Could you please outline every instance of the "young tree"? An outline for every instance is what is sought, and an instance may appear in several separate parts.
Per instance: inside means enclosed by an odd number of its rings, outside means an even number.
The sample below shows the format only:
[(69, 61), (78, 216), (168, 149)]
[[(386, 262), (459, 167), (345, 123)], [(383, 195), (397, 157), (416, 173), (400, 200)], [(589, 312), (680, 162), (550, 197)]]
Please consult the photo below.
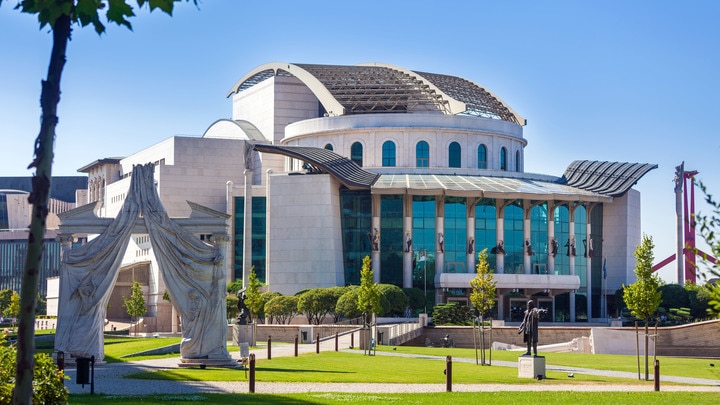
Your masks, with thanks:
[(470, 301), (479, 313), (481, 321), (486, 313), (492, 309), (495, 305), (496, 287), (497, 283), (491, 270), (488, 261), (487, 247), (478, 253), (478, 262), (476, 265), (477, 276), (470, 281), (470, 286), (472, 290), (470, 297)]
[(250, 312), (253, 319), (258, 319), (264, 308), (264, 302), (261, 295), (260, 289), (261, 283), (258, 279), (253, 266), (248, 277), (248, 285), (244, 295), (246, 295), (245, 304)]
[(360, 276), (361, 276), (361, 282), (358, 294), (358, 308), (365, 317), (364, 321), (367, 326), (369, 324), (373, 314), (381, 313), (382, 309), (380, 294), (378, 284), (373, 282), (373, 271), (371, 267), (371, 260), (369, 256), (365, 256), (363, 259), (363, 263)]
[(17, 292), (13, 291), (10, 299), (10, 303), (6, 311), (9, 316), (13, 319), (13, 324), (15, 324), (20, 313), (21, 297)]
[[(16, 383), (12, 401), (17, 404), (29, 404), (32, 400), (32, 387), (34, 363), (34, 333), (35, 311), (43, 246), (46, 230), (55, 134), (55, 129), (58, 123), (57, 108), (60, 98), (61, 79), (66, 59), (66, 52), (73, 24), (83, 26), (92, 25), (99, 35), (106, 31), (100, 16), (101, 11), (105, 11), (107, 21), (133, 29), (128, 19), (136, 15), (127, 0), (57, 0), (53, 1), (17, 0), (16, 8), (25, 13), (36, 14), (41, 28), (49, 27), (53, 36), (51, 53), (46, 79), (41, 82), (41, 119), (40, 130), (34, 143), (34, 158), (27, 168), (36, 170), (32, 183), (33, 187), (28, 199), (32, 207), (31, 223), (29, 228), (28, 247), (21, 289), (21, 312), (17, 344), (17, 362)], [(151, 11), (159, 9), (171, 16), (175, 3), (184, 0), (135, 0), (140, 9), (147, 4)], [(196, 5), (198, 0), (192, 0)], [(0, 0), (1, 7), (4, 0)]]
[[(129, 299), (122, 295), (123, 306), (128, 314), (132, 319), (134, 318), (136, 322), (138, 318), (146, 313), (145, 300), (144, 295), (142, 289), (140, 285), (137, 281), (134, 281), (131, 290), (131, 295)], [(137, 333), (137, 325), (135, 325), (135, 333)]]
[(10, 304), (12, 295), (13, 295), (13, 291), (10, 289), (2, 289), (4, 290), (0, 290), (0, 314), (4, 315), (8, 315), (8, 314), (7, 310)]
[(645, 379), (649, 380), (648, 361), (648, 349), (649, 323), (651, 315), (655, 313), (661, 302), (661, 292), (658, 290), (661, 285), (659, 277), (653, 273), (652, 266), (654, 259), (653, 251), (654, 245), (651, 236), (643, 235), (642, 242), (635, 250), (636, 264), (635, 272), (636, 276), (636, 282), (628, 286), (623, 285), (624, 296), (624, 300), (628, 308), (635, 317), (645, 320)]

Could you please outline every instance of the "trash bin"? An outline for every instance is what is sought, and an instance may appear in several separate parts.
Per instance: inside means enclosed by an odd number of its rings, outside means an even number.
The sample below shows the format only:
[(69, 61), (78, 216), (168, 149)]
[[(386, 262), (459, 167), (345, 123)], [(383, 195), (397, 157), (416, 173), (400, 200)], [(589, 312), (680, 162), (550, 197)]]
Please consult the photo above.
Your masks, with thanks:
[(76, 384), (80, 384), (84, 385), (86, 384), (90, 384), (91, 380), (90, 379), (90, 366), (93, 359), (89, 358), (76, 358)]

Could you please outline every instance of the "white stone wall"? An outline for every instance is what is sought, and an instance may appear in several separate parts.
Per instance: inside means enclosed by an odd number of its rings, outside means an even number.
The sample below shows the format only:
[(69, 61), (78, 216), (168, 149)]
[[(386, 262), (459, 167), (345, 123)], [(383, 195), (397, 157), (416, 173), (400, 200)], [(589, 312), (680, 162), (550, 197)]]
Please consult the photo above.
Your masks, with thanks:
[(607, 291), (614, 291), (621, 288), (623, 284), (629, 284), (635, 281), (634, 271), (636, 262), (634, 255), (635, 248), (641, 243), (641, 228), (640, 193), (632, 188), (624, 197), (614, 198), (612, 203), (603, 205), (603, 253), (607, 260), (607, 277), (605, 284)]
[(272, 215), (268, 220), (268, 278), (269, 290), (279, 292), (285, 295), (292, 295), (303, 289), (344, 285), (344, 272), (343, 268), (339, 194), (339, 185), (330, 175), (296, 175), (279, 174), (271, 175), (268, 190), (268, 208)]
[(449, 164), (448, 148), (452, 142), (458, 142), (461, 146), (461, 168), (476, 169), (478, 164), (477, 153), (479, 145), (484, 144), (487, 149), (487, 170), (500, 170), (500, 147), (505, 147), (507, 151), (507, 171), (516, 171), (516, 151), (520, 152), (519, 169), (523, 170), (523, 149), (527, 142), (522, 136), (522, 126), (503, 121), (462, 116), (451, 116), (435, 114), (365, 114), (360, 115), (320, 118), (302, 121), (288, 125), (282, 144), (292, 146), (310, 146), (323, 148), (330, 143), (336, 153), (349, 157), (352, 143), (359, 142), (363, 145), (363, 168), (382, 168), (382, 145), (387, 141), (394, 141), (396, 149), (396, 167), (414, 168), (416, 164), (416, 144), (423, 140), (429, 144), (429, 168), (447, 168)]

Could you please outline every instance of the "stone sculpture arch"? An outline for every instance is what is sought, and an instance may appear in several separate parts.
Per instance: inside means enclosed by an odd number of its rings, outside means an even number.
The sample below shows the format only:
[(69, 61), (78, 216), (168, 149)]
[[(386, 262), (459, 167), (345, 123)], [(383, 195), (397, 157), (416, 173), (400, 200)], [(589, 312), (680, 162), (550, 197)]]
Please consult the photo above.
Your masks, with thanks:
[[(60, 272), (59, 314), (55, 346), (56, 350), (65, 352), (71, 358), (95, 356), (96, 361), (102, 361), (104, 354), (103, 326), (105, 310), (130, 238), (133, 233), (147, 233), (173, 305), (182, 317), (181, 366), (194, 364), (233, 365), (232, 359), (227, 350), (226, 336), (227, 330), (225, 290), (226, 279), (221, 247), (201, 241), (192, 231), (199, 232), (196, 219), (169, 219), (154, 186), (154, 164), (134, 166), (130, 186), (123, 207), (115, 218), (98, 218), (94, 221), (77, 214), (84, 207), (68, 212), (60, 226), (61, 233), (72, 233), (84, 228), (86, 233), (99, 233), (98, 237), (78, 248), (64, 251)], [(221, 222), (222, 232), (226, 230), (228, 215), (216, 212)], [(204, 222), (217, 231), (217, 221), (213, 224), (206, 218), (199, 219)]]

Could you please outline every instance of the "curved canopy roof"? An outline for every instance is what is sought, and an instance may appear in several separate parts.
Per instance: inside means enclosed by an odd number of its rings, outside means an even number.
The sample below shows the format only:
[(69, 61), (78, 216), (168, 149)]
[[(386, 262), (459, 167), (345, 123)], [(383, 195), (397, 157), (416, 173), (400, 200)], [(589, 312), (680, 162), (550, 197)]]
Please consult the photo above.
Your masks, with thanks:
[(344, 185), (350, 189), (369, 189), (379, 176), (378, 174), (371, 173), (364, 170), (354, 162), (327, 149), (311, 147), (287, 146), (281, 146), (265, 144), (255, 144), (254, 150), (267, 153), (279, 154), (301, 160), (305, 162), (310, 172), (321, 173), (327, 173), (333, 176)]
[(471, 81), (453, 76), (439, 74), (410, 71), (400, 67), (384, 64), (368, 64), (349, 66), (331, 65), (269, 63), (260, 66), (249, 72), (232, 87), (227, 96), (242, 92), (267, 79), (276, 76), (294, 76), (301, 80), (318, 98), (329, 115), (341, 115), (371, 113), (398, 113), (432, 111), (453, 115), (460, 114), (508, 121), (525, 126), (525, 119), (518, 114), (491, 92)]
[(559, 183), (585, 190), (615, 197), (623, 195), (645, 175), (649, 171), (657, 168), (658, 164), (650, 164), (580, 160), (576, 160), (569, 165)]

